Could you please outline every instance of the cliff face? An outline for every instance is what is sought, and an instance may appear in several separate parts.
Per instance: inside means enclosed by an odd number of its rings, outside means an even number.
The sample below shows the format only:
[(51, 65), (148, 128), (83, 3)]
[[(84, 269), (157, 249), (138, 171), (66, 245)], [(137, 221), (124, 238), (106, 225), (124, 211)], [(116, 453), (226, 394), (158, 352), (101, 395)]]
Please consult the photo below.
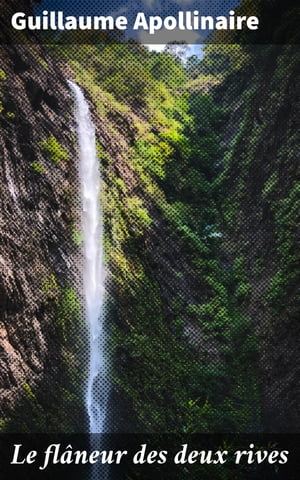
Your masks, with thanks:
[[(49, 56), (36, 45), (24, 46), (1, 46), (0, 94), (1, 166), (1, 353), (0, 361), (1, 415), (4, 420), (13, 407), (17, 407), (23, 396), (29, 410), (28, 418), (20, 422), (25, 429), (36, 422), (34, 429), (44, 429), (37, 420), (39, 405), (46, 410), (61, 395), (59, 383), (68, 389), (64, 361), (73, 352), (67, 345), (67, 331), (71, 330), (76, 298), (70, 299), (71, 305), (65, 306), (66, 298), (73, 288), (78, 290), (76, 253), (71, 239), (77, 218), (76, 201), (77, 196), (76, 149), (72, 115), (73, 103), (67, 86), (60, 72)], [(69, 308), (70, 325), (60, 312), (64, 308)], [(36, 406), (30, 420), (30, 400)]]
[[(70, 431), (84, 428), (76, 422), (81, 412), (87, 349), (86, 337), (80, 340), (83, 328), (80, 302), (80, 228), (78, 224), (77, 152), (73, 116), (73, 102), (62, 74), (51, 57), (37, 45), (3, 45), (1, 49), (0, 87), (1, 91), (1, 147), (3, 162), (1, 185), (2, 216), (1, 225), (1, 312), (1, 406), (2, 426), (4, 430), (45, 431), (57, 430)], [(134, 110), (97, 88), (88, 76), (78, 79), (90, 100), (97, 132), (99, 155), (103, 168), (105, 190), (103, 199), (107, 226), (106, 240), (110, 285), (112, 315), (118, 328), (111, 336), (116, 365), (122, 372), (123, 384), (114, 383), (112, 396), (116, 405), (124, 404), (124, 388), (137, 388), (138, 396), (134, 401), (128, 391), (128, 403), (136, 409), (128, 423), (136, 426), (137, 417), (144, 418), (154, 406), (151, 399), (139, 413), (139, 406), (145, 393), (144, 374), (148, 371), (153, 375), (152, 386), (165, 405), (179, 392), (190, 364), (185, 365), (185, 352), (176, 342), (172, 303), (177, 300), (179, 310), (183, 312), (188, 302), (196, 304), (201, 288), (186, 254), (187, 244), (174, 229), (170, 220), (176, 223), (176, 212), (171, 210), (168, 220), (161, 210), (167, 207), (166, 199), (156, 182), (152, 162), (158, 161), (159, 176), (163, 176), (163, 156), (168, 157), (173, 150), (158, 134), (162, 132), (169, 115), (156, 121), (136, 97)], [(172, 364), (178, 362), (178, 378), (174, 377), (170, 391), (167, 387), (169, 364), (161, 365), (164, 347), (169, 341)], [(138, 155), (148, 155), (133, 149), (148, 136), (148, 147), (153, 149), (149, 171), (138, 165)], [(141, 421), (142, 428), (156, 429), (160, 420), (155, 410), (153, 419)], [(150, 348), (149, 357), (137, 361), (147, 335)], [(176, 418), (168, 419), (163, 416), (164, 428), (176, 427)], [(73, 76), (76, 65), (69, 62), (64, 71)], [(126, 428), (127, 422), (122, 418), (114, 428)], [(162, 373), (166, 380), (160, 384)]]
[(108, 269), (108, 288), (109, 294), (107, 324), (110, 350), (113, 354), (112, 392), (110, 405), (113, 421), (108, 428), (134, 431), (161, 432), (186, 431), (190, 432), (241, 431), (257, 428), (259, 421), (259, 395), (255, 376), (257, 348), (248, 319), (243, 318), (229, 294), (219, 256), (221, 237), (216, 225), (217, 206), (211, 184), (215, 173), (214, 163), (219, 155), (219, 136), (213, 129), (224, 122), (224, 114), (206, 96), (200, 97), (191, 108), (182, 87), (185, 81), (183, 66), (168, 53), (161, 55), (152, 54), (144, 46), (124, 45), (86, 46), (83, 53), (70, 47), (58, 49), (58, 53), (72, 69), (75, 79), (84, 89), (92, 104), (104, 184), (103, 202), (106, 224), (105, 244)]
[(297, 247), (299, 236), (299, 190), (297, 185), (299, 174), (299, 154), (297, 148), (299, 144), (299, 93), (296, 86), (299, 81), (299, 55), (294, 46), (259, 46), (245, 49), (249, 56), (245, 66), (235, 77), (231, 76), (214, 92), (219, 104), (234, 104), (225, 130), (224, 141), (229, 148), (224, 163), (223, 188), (226, 193), (223, 205), (225, 237), (223, 244), (226, 260), (233, 266), (240, 265), (240, 280), (244, 281), (244, 298), (240, 298), (240, 309), (251, 318), (253, 327), (259, 342), (259, 365), (262, 396), (262, 422), (267, 431), (299, 431), (299, 388), (297, 380), (299, 373), (299, 361), (298, 348), (300, 332), (298, 319), (299, 313), (299, 253)]
[[(79, 226), (76, 140), (73, 117), (73, 101), (59, 65), (82, 86), (90, 104), (97, 133), (97, 147), (102, 171), (107, 273), (107, 318), (108, 344), (113, 366), (111, 373), (110, 430), (172, 432), (255, 431), (259, 429), (293, 431), (298, 418), (297, 359), (298, 338), (296, 292), (296, 171), (299, 99), (293, 91), (298, 75), (298, 56), (292, 48), (260, 47), (253, 51), (233, 49), (225, 62), (229, 70), (210, 73), (208, 87), (195, 94), (195, 82), (187, 86), (184, 68), (170, 53), (158, 55), (139, 45), (63, 45), (52, 46), (51, 55), (35, 45), (1, 47), (0, 92), (0, 117), (2, 165), (1, 180), (1, 353), (0, 357), (1, 413), (4, 430), (83, 431), (82, 391), (86, 376), (87, 343), (82, 320), (80, 282), (81, 235)], [(225, 53), (218, 44), (220, 58)]]
[[(1, 143), (3, 166), (1, 186), (3, 202), (1, 268), (2, 323), (1, 328), (1, 414), (4, 428), (29, 431), (72, 430), (83, 427), (76, 424), (77, 412), (81, 407), (85, 360), (87, 351), (87, 341), (80, 343), (81, 311), (79, 299), (80, 235), (78, 223), (77, 156), (73, 119), (73, 102), (63, 76), (49, 55), (38, 46), (6, 46), (1, 49)], [(205, 295), (188, 260), (193, 250), (173, 227), (172, 222), (176, 222), (176, 211), (169, 211), (169, 221), (162, 210), (168, 205), (162, 191), (157, 185), (152, 163), (158, 160), (159, 176), (163, 175), (163, 155), (169, 156), (173, 149), (157, 135), (163, 130), (163, 123), (169, 121), (167, 115), (156, 126), (145, 106), (137, 105), (131, 110), (126, 103), (119, 103), (92, 84), (92, 76), (78, 79), (90, 100), (97, 132), (99, 155), (103, 168), (105, 190), (103, 199), (107, 226), (106, 240), (110, 285), (112, 316), (120, 331), (111, 334), (116, 366), (122, 371), (123, 385), (114, 384), (112, 395), (116, 405), (123, 404), (124, 388), (137, 388), (138, 397), (134, 401), (128, 393), (128, 401), (136, 410), (130, 424), (149, 413), (153, 406), (151, 399), (139, 413), (139, 405), (145, 393), (144, 375), (153, 374), (152, 386), (165, 405), (179, 392), (190, 364), (185, 365), (185, 352), (176, 341), (172, 304), (177, 300), (179, 312), (186, 310), (187, 303), (195, 303)], [(178, 362), (178, 377), (171, 380), (171, 389), (167, 388), (169, 364), (161, 365), (164, 347), (169, 341), (172, 346), (169, 353), (172, 364)], [(147, 156), (147, 150), (138, 152), (135, 145), (148, 136), (148, 148), (153, 148), (149, 169), (137, 164), (139, 155)], [(147, 335), (150, 349), (148, 358), (138, 359)], [(159, 421), (156, 410), (153, 418), (141, 424), (156, 429)], [(163, 416), (164, 428), (176, 427), (176, 418), (168, 419)], [(65, 423), (56, 408), (59, 403), (62, 412), (71, 406)], [(72, 76), (76, 65), (64, 69)], [(160, 385), (161, 374), (166, 378)]]
[[(188, 304), (197, 304), (207, 296), (207, 289), (201, 283), (191, 259), (198, 247), (197, 242), (191, 240), (189, 244), (181, 231), (182, 224), (175, 209), (169, 206), (163, 191), (158, 185), (158, 177), (150, 170), (155, 162), (155, 158), (160, 156), (163, 165), (163, 152), (168, 146), (160, 136), (163, 126), (155, 124), (155, 118), (142, 106), (129, 107), (125, 100), (119, 104), (99, 87), (93, 91), (93, 81), (87, 80), (84, 84), (86, 88), (86, 94), (94, 105), (94, 122), (96, 126), (104, 185), (103, 197), (106, 231), (105, 241), (108, 273), (107, 289), (109, 296), (107, 307), (107, 328), (109, 332), (109, 347), (114, 367), (109, 413), (109, 431), (142, 431), (175, 430), (179, 424), (187, 421), (189, 408), (185, 400), (189, 394), (188, 378), (194, 375), (192, 368), (198, 357), (204, 353), (190, 347), (187, 338), (199, 346), (200, 340), (200, 329), (187, 309)], [(148, 136), (148, 144), (141, 153), (136, 146)], [(183, 413), (175, 415), (181, 401)], [(126, 45), (120, 53), (129, 53)], [(161, 151), (157, 148), (160, 141), (162, 145)], [(186, 332), (182, 338), (183, 327)]]

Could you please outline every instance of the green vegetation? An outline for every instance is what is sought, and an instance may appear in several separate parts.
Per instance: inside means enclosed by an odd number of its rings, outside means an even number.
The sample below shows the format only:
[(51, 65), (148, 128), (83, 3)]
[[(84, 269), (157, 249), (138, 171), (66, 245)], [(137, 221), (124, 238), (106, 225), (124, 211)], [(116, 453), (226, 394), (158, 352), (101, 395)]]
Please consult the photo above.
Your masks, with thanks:
[(75, 246), (80, 246), (82, 244), (83, 240), (83, 236), (82, 232), (78, 231), (79, 230), (74, 229), (72, 233), (72, 241)]
[[(41, 388), (38, 383), (27, 382), (22, 385), (23, 395), (19, 403), (10, 416), (0, 421), (0, 432), (7, 432), (15, 431), (25, 433), (55, 433), (59, 432), (72, 433), (84, 430), (83, 423), (83, 395), (82, 391), (86, 375), (86, 360), (84, 355), (86, 328), (82, 319), (81, 305), (78, 296), (73, 288), (69, 286), (62, 287), (57, 281), (56, 276), (52, 273), (47, 277), (43, 278), (41, 284), (42, 293), (49, 303), (55, 323), (52, 334), (56, 349), (55, 354), (61, 358), (58, 377), (48, 374), (49, 383), (46, 389)], [(50, 372), (52, 367), (49, 364)]]
[(52, 272), (49, 277), (44, 278), (42, 281), (42, 290), (45, 295), (50, 298), (55, 299), (57, 298), (59, 291), (59, 287), (55, 276)]
[(5, 80), (7, 78), (6, 74), (4, 70), (0, 68), (0, 81), (3, 80)]
[[(258, 345), (252, 331), (252, 321), (239, 307), (248, 300), (252, 289), (247, 274), (244, 260), (237, 258), (229, 276), (222, 266), (221, 249), (223, 243), (223, 218), (232, 214), (220, 209), (227, 199), (223, 189), (224, 174), (220, 172), (226, 148), (222, 140), (222, 132), (231, 112), (229, 106), (218, 105), (210, 92), (211, 88), (221, 86), (227, 75), (228, 57), (232, 73), (243, 69), (251, 57), (239, 47), (221, 48), (221, 60), (215, 65), (216, 48), (207, 47), (206, 55), (191, 75), (189, 62), (185, 68), (170, 52), (156, 53), (134, 43), (130, 45), (86, 45), (77, 50), (58, 46), (54, 55), (65, 57), (75, 73), (76, 80), (88, 90), (109, 133), (122, 143), (122, 168), (133, 174), (138, 186), (134, 195), (129, 192), (125, 179), (116, 174), (114, 168), (118, 160), (98, 142), (99, 157), (103, 160), (105, 218), (107, 222), (105, 235), (106, 257), (114, 284), (115, 297), (111, 311), (116, 321), (111, 323), (111, 345), (116, 354), (120, 349), (126, 353), (128, 364), (115, 364), (114, 380), (135, 412), (134, 427), (142, 431), (157, 431), (189, 433), (223, 430), (245, 431), (260, 423), (260, 388), (257, 372)], [(167, 298), (156, 270), (151, 266), (152, 258), (164, 256), (174, 243), (181, 253), (173, 261), (174, 272), (165, 270), (163, 274), (170, 285)], [(151, 246), (149, 232), (159, 224), (161, 229), (157, 247)], [(192, 276), (195, 300), (191, 300), (185, 289), (188, 276)], [(197, 92), (197, 83), (201, 82), (206, 75), (206, 90)], [(125, 145), (131, 137), (130, 147)]]
[(30, 167), (37, 173), (44, 173), (45, 169), (44, 168), (39, 162), (32, 162), (31, 164), (30, 162)]
[(66, 150), (64, 148), (52, 134), (47, 140), (40, 142), (40, 146), (43, 152), (45, 152), (50, 159), (52, 161), (56, 164), (60, 163), (62, 161), (68, 160), (68, 154)]
[(81, 311), (81, 307), (78, 296), (72, 287), (66, 287), (68, 288), (61, 289), (58, 304), (57, 315), (57, 319), (62, 338), (65, 343), (70, 336), (72, 329), (80, 320)]
[(30, 400), (34, 400), (36, 397), (32, 390), (31, 386), (27, 383), (24, 383), (23, 386), (25, 393), (27, 399)]
[(37, 60), (42, 67), (46, 70), (49, 71), (50, 69), (48, 64), (42, 57), (38, 56), (37, 55)]
[[(264, 373), (262, 363), (264, 345), (259, 330), (276, 330), (271, 322), (289, 321), (296, 313), (296, 265), (299, 257), (295, 248), (299, 187), (295, 180), (294, 162), (299, 139), (294, 108), (288, 100), (296, 68), (294, 47), (211, 45), (205, 46), (203, 59), (191, 58), (184, 64), (169, 51), (157, 53), (135, 43), (67, 46), (62, 43), (52, 47), (52, 54), (72, 67), (75, 78), (87, 91), (101, 120), (97, 149), (102, 170), (106, 260), (109, 273), (109, 345), (113, 353), (112, 377), (116, 390), (133, 412), (130, 429), (145, 432), (168, 432), (188, 434), (218, 431), (227, 432), (259, 431), (263, 426), (263, 403)], [(85, 346), (76, 328), (83, 329), (80, 300), (71, 285), (63, 285), (51, 274), (42, 281), (41, 288), (46, 301), (52, 304), (55, 320), (54, 329), (59, 339), (68, 387), (60, 388), (58, 398), (66, 405), (79, 405), (76, 386), (83, 381), (84, 373), (78, 371), (78, 352)], [(67, 152), (53, 135), (40, 144), (41, 149), (55, 164), (68, 159)], [(35, 387), (25, 384), (25, 400), (33, 405), (40, 399)], [(76, 247), (82, 243), (82, 235), (74, 223), (70, 226), (70, 240)], [(35, 172), (42, 173), (40, 164), (34, 162), (29, 165)]]

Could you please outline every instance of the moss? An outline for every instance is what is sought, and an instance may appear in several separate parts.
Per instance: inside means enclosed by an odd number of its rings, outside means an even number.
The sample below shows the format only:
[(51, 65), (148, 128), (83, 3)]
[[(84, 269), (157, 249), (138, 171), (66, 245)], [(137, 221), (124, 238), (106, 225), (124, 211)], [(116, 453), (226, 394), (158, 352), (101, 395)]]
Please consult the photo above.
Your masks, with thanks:
[[(81, 432), (83, 428), (82, 421), (83, 406), (82, 395), (78, 386), (82, 384), (83, 378), (79, 379), (75, 369), (72, 370), (69, 364), (69, 371), (64, 378), (64, 387), (61, 387), (60, 382), (55, 382), (55, 391), (46, 394), (37, 386), (36, 391), (27, 383), (23, 384), (23, 388), (24, 394), (16, 409), (9, 418), (0, 420), (0, 431), (9, 433), (13, 431), (17, 431), (21, 433), (50, 433), (55, 432), (74, 433), (74, 428)], [(81, 419), (80, 424), (76, 424), (77, 419), (70, 414), (71, 410), (74, 415), (79, 415)], [(70, 380), (78, 381), (76, 385), (71, 384)], [(57, 410), (57, 405), (61, 406)], [(62, 368), (60, 372), (62, 375)], [(71, 375), (69, 379), (68, 375)]]
[(262, 191), (262, 195), (264, 199), (265, 198), (269, 195), (270, 195), (272, 191), (274, 191), (275, 188), (278, 183), (279, 179), (278, 176), (278, 172), (273, 172), (269, 178), (266, 182)]
[(55, 164), (59, 164), (62, 161), (68, 160), (68, 154), (64, 147), (60, 145), (60, 144), (54, 136), (50, 136), (47, 140), (39, 143), (40, 146), (43, 152), (45, 152), (48, 156)]
[(24, 383), (23, 386), (23, 388), (25, 392), (26, 398), (29, 400), (35, 400), (36, 398), (36, 396), (33, 391), (31, 387), (28, 383)]
[(255, 275), (261, 275), (263, 273), (264, 269), (264, 262), (263, 258), (258, 258), (255, 260), (254, 269), (253, 268)]
[(72, 237), (71, 235), (72, 243), (77, 247), (81, 245), (83, 241), (83, 233), (78, 230), (74, 229), (72, 232)]
[(115, 182), (116, 184), (119, 188), (122, 193), (125, 193), (127, 189), (126, 188), (125, 182), (120, 178), (116, 178)]
[(0, 433), (3, 433), (7, 431), (7, 426), (9, 425), (10, 419), (8, 418), (0, 418)]
[(37, 56), (37, 58), (36, 56), (37, 60), (44, 69), (48, 71), (50, 70), (48, 63), (41, 57)]
[(285, 283), (286, 283), (284, 278), (283, 273), (280, 269), (273, 277), (270, 283), (267, 294), (267, 298), (270, 303), (275, 306), (279, 306), (283, 304), (282, 303), (284, 297)]
[(98, 139), (96, 139), (96, 144), (97, 154), (102, 164), (104, 164), (104, 166), (108, 166), (110, 162), (110, 158), (105, 151), (101, 143), (100, 143)]
[(36, 173), (40, 173), (40, 174), (45, 172), (45, 169), (44, 168), (40, 163), (36, 162), (32, 162), (31, 164), (30, 162), (30, 166)]
[(248, 296), (250, 296), (249, 295), (251, 291), (251, 285), (248, 283), (240, 283), (237, 288), (236, 292), (236, 296), (240, 298), (244, 298)]
[(81, 305), (77, 294), (72, 287), (61, 288), (60, 291), (59, 298), (57, 302), (57, 319), (60, 335), (65, 343), (69, 337), (72, 331), (72, 327), (78, 322), (81, 316)]
[(4, 70), (0, 68), (0, 81), (3, 80), (4, 80), (8, 77), (7, 76)]
[(145, 136), (149, 131), (149, 126), (147, 123), (141, 122), (135, 122), (133, 126), (137, 131), (137, 136), (140, 137), (145, 137)]
[(59, 287), (55, 276), (52, 272), (50, 275), (42, 280), (42, 290), (44, 294), (50, 298), (57, 298), (57, 297), (59, 293)]
[(126, 199), (126, 214), (130, 219), (130, 220), (135, 226), (135, 234), (141, 234), (145, 229), (149, 227), (152, 222), (152, 220), (149, 215), (147, 210), (144, 206), (143, 202), (140, 198), (136, 197), (130, 197)]

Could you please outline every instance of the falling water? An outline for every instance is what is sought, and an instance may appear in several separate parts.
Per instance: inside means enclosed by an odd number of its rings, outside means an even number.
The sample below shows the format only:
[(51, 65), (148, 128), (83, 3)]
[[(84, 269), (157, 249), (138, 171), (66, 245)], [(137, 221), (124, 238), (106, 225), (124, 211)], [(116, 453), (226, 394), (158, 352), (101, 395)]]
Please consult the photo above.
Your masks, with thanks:
[(89, 372), (86, 390), (86, 405), (89, 418), (89, 433), (99, 433), (104, 432), (104, 425), (108, 392), (108, 385), (104, 354), (105, 343), (103, 307), (104, 297), (103, 235), (102, 214), (100, 202), (100, 178), (99, 163), (96, 150), (95, 128), (92, 122), (88, 104), (79, 86), (70, 81), (68, 82), (76, 100), (76, 111), (77, 131), (80, 157), (79, 172), (81, 187), (82, 211), (82, 227), (84, 239), (84, 256), (83, 283), (86, 312), (86, 318), (89, 330), (90, 344)]

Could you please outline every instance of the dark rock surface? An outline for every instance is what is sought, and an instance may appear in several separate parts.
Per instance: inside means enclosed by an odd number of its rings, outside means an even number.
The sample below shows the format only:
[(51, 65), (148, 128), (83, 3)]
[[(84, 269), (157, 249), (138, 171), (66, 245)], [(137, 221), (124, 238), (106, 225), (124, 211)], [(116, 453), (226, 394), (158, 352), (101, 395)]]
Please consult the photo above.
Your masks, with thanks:
[[(71, 226), (76, 218), (77, 177), (75, 136), (73, 130), (72, 99), (64, 78), (49, 56), (38, 46), (5, 45), (0, 48), (2, 78), (0, 82), (0, 103), (1, 199), (0, 239), (1, 244), (0, 269), (1, 318), (0, 323), (1, 340), (0, 363), (0, 413), (4, 417), (24, 393), (24, 383), (32, 388), (46, 380), (49, 393), (61, 373), (61, 346), (58, 340), (57, 325), (53, 307), (58, 296), (58, 286), (78, 283), (76, 276), (77, 265), (75, 261), (76, 254), (71, 239)], [(67, 154), (66, 160), (54, 162), (44, 145), (52, 135)]]
[(237, 206), (229, 221), (224, 219), (224, 228), (228, 229), (222, 246), (232, 263), (236, 257), (244, 257), (244, 273), (249, 282), (251, 294), (241, 302), (241, 310), (250, 318), (259, 342), (259, 361), (262, 398), (262, 415), (264, 428), (268, 431), (299, 432), (300, 418), (300, 391), (299, 387), (300, 369), (299, 345), (300, 339), (299, 310), (299, 278), (297, 274), (299, 266), (299, 209), (296, 204), (300, 199), (295, 187), (299, 179), (299, 133), (300, 129), (299, 114), (300, 103), (299, 90), (295, 86), (299, 81), (299, 57), (296, 47), (290, 46), (248, 47), (251, 58), (247, 69), (235, 76), (235, 83), (230, 78), (215, 90), (215, 97), (220, 104), (234, 104), (232, 112), (224, 133), (224, 141), (231, 151), (228, 163), (224, 191), (229, 192), (226, 200)]

